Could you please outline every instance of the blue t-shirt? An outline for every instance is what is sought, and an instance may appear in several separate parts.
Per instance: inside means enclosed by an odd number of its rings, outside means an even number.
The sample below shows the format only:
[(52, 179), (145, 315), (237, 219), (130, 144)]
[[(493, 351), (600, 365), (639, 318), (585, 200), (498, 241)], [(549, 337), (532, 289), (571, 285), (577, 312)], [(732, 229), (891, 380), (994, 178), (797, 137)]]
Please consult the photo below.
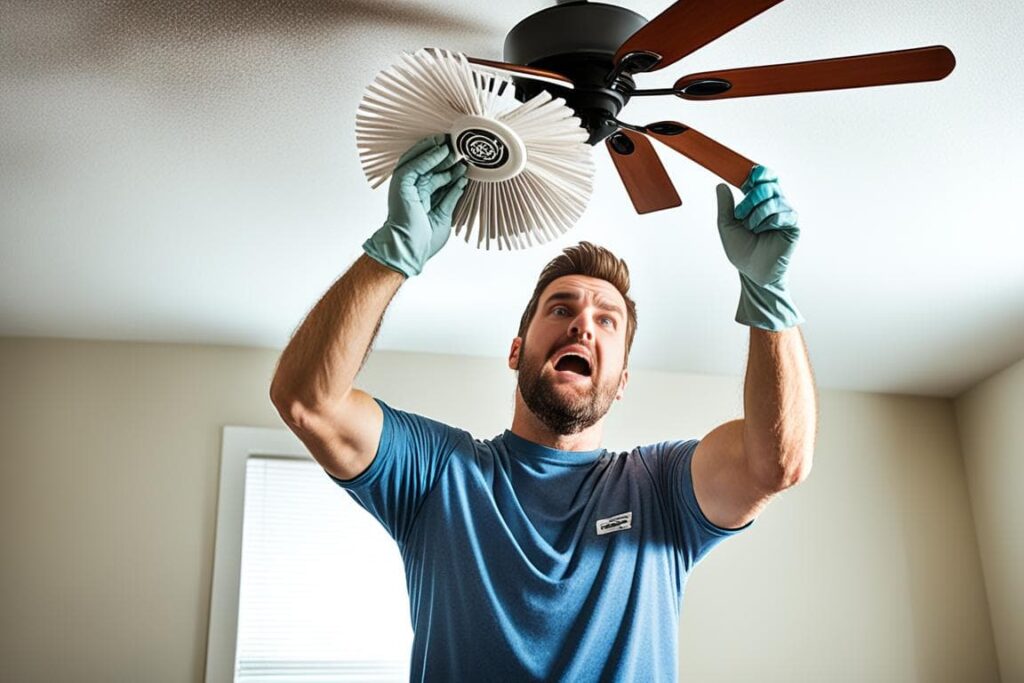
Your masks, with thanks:
[(377, 455), (365, 472), (346, 482), (326, 473), (379, 521), (398, 544), (404, 564), (414, 635), (410, 678), (414, 681), (676, 681), (678, 621), (688, 571), (717, 543), (740, 530), (720, 529), (704, 517), (694, 496), (689, 463), (698, 441), (666, 441), (625, 452), (556, 450), (525, 440), (508, 430), (491, 440), (476, 440), (467, 432), (419, 415), (398, 410), (377, 399), (385, 416)]

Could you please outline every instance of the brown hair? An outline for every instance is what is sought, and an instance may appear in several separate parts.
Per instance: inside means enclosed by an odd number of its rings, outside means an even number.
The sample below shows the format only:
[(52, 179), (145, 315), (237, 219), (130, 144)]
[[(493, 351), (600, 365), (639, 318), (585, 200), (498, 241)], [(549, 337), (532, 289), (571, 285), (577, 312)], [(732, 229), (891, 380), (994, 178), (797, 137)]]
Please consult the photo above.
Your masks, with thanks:
[(614, 286), (620, 293), (625, 301), (627, 313), (627, 322), (625, 356), (626, 364), (637, 326), (636, 304), (628, 295), (630, 284), (628, 265), (606, 248), (582, 240), (578, 245), (571, 246), (564, 249), (562, 254), (553, 259), (543, 269), (536, 284), (533, 294), (521, 318), (518, 335), (525, 340), (526, 333), (539, 305), (540, 296), (549, 284), (558, 278), (569, 275), (582, 275), (605, 280)]

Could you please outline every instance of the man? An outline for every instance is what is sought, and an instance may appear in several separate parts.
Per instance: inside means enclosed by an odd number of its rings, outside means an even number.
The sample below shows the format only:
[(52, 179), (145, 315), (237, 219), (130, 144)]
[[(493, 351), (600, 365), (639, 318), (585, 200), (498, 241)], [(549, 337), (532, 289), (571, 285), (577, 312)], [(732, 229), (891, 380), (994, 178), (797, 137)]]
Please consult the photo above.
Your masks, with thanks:
[(744, 419), (724, 423), (699, 441), (667, 441), (616, 454), (600, 448), (605, 414), (628, 386), (627, 361), (637, 322), (626, 265), (608, 251), (585, 242), (569, 248), (545, 267), (523, 316), (507, 362), (519, 374), (511, 429), (490, 440), (479, 441), (463, 430), (389, 406), (352, 386), (392, 295), (449, 239), (452, 212), (466, 182), (464, 162), (457, 162), (443, 135), (417, 143), (398, 163), (389, 190), (389, 220), (363, 245), (365, 252), (315, 306), (282, 355), (270, 393), (280, 413), (332, 479), (381, 522), (399, 546), (404, 561), (414, 629), (412, 680), (675, 681), (677, 674), (678, 620), (687, 573), (716, 543), (748, 526), (775, 494), (803, 480), (810, 471), (816, 420), (814, 385), (798, 325), (803, 321), (787, 293), (784, 274), (798, 236), (795, 216), (770, 172), (757, 166), (743, 187), (746, 197), (736, 209), (728, 186), (719, 186), (719, 228), (729, 260), (740, 270), (741, 298), (736, 320), (751, 327)]

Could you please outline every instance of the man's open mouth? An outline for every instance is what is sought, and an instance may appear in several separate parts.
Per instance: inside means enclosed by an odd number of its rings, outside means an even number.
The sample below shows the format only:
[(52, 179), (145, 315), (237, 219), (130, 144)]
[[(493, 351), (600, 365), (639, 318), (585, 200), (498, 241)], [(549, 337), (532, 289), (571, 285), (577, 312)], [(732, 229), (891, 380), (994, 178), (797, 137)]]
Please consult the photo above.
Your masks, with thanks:
[(556, 371), (569, 371), (584, 376), (591, 376), (591, 367), (589, 361), (585, 358), (577, 354), (569, 353), (560, 358), (557, 362), (554, 367)]

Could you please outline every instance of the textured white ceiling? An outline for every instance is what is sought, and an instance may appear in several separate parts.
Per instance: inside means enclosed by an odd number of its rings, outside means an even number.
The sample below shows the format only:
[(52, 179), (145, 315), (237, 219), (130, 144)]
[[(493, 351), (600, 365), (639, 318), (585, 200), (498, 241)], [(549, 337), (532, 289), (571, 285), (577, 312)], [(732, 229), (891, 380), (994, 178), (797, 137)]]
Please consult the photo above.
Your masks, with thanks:
[[(505, 32), (519, 19), (554, 2), (507, 3), (346, 0), (162, 2), (1, 2), (0, 10), (0, 335), (162, 341), (283, 347), (312, 305), (358, 255), (361, 242), (384, 221), (386, 188), (371, 191), (360, 169), (354, 143), (354, 113), (364, 86), (401, 52), (432, 45), (499, 60)], [(696, 103), (669, 98), (637, 98), (621, 114), (626, 121), (680, 120), (779, 172), (783, 187), (801, 215), (802, 235), (789, 276), (820, 387), (952, 396), (1024, 355), (1024, 223), (1018, 210), (1024, 140), (1019, 121), (1024, 102), (1024, 54), (1019, 41), (1024, 2), (964, 3), (954, 0), (823, 2), (788, 0), (662, 72), (637, 77), (641, 87), (665, 87), (683, 73), (945, 44), (959, 60), (953, 75), (937, 83)], [(482, 252), (455, 239), (395, 297), (375, 347), (504, 357), (539, 269), (562, 248), (583, 238), (607, 245), (630, 263), (640, 320), (632, 361), (634, 367), (740, 375), (745, 365), (747, 330), (733, 321), (739, 286), (735, 272), (724, 256), (715, 225), (714, 177), (687, 160), (658, 148), (683, 197), (683, 208), (636, 216), (608, 157), (599, 146), (595, 195), (580, 224), (556, 242), (522, 252)], [(669, 3), (645, 0), (619, 3), (652, 18)]]

